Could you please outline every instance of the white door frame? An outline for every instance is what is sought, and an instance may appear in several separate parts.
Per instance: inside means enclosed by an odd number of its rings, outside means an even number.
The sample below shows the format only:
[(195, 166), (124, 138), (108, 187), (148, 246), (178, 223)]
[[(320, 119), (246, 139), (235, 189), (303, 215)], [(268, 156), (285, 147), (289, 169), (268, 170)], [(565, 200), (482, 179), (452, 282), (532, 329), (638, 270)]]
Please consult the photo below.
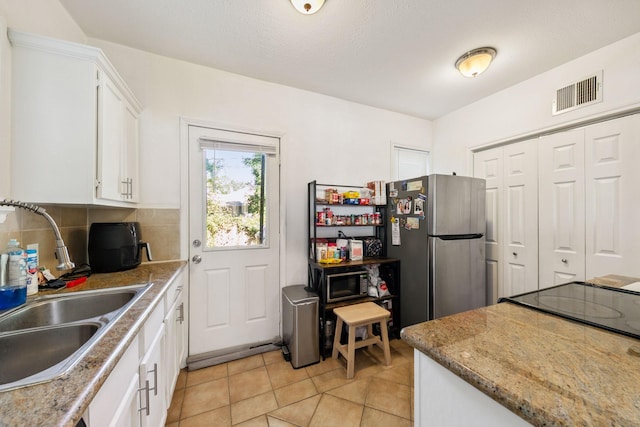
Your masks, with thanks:
[[(285, 134), (280, 132), (259, 130), (227, 125), (204, 120), (180, 117), (180, 204), (181, 208), (180, 223), (180, 257), (190, 263), (188, 257), (190, 252), (189, 247), (190, 242), (189, 229), (189, 146), (188, 129), (190, 125), (204, 127), (215, 128), (233, 132), (257, 134), (280, 139), (279, 190), (279, 272), (279, 289), (283, 287), (285, 282), (286, 262), (286, 230), (284, 226), (286, 222), (286, 194), (282, 190), (283, 184), (286, 180), (286, 168), (284, 167), (283, 156), (284, 147), (287, 147)], [(280, 327), (279, 325), (280, 336), (282, 336), (282, 322), (281, 318), (282, 308), (281, 298), (279, 298)], [(187, 272), (186, 276), (187, 288), (189, 287), (189, 275)]]

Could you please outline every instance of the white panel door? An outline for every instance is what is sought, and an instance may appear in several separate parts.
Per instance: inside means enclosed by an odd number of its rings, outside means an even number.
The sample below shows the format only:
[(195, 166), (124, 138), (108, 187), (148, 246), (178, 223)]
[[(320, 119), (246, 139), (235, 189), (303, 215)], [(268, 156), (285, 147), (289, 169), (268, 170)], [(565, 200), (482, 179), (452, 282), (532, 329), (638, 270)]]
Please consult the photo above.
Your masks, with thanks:
[(510, 296), (538, 289), (538, 196), (537, 139), (506, 145), (503, 150), (504, 174), (504, 253), (504, 284), (501, 296)]
[(486, 226), (485, 243), (487, 298), (487, 304), (494, 304), (500, 296), (505, 296), (501, 288), (503, 282), (502, 278), (501, 251), (500, 239), (502, 233), (500, 228), (502, 223), (501, 217), (503, 182), (503, 149), (499, 147), (474, 154), (474, 177), (486, 179)]
[(587, 279), (614, 273), (631, 276), (638, 276), (640, 271), (640, 211), (640, 127), (640, 115), (636, 115), (590, 126), (585, 129), (586, 195), (586, 274)]
[(539, 144), (539, 287), (543, 288), (566, 282), (585, 279), (585, 197), (584, 174), (584, 128), (542, 137)]
[(190, 224), (189, 355), (193, 356), (215, 351), (232, 352), (235, 347), (246, 347), (258, 343), (271, 342), (279, 336), (280, 300), (279, 261), (279, 181), (278, 138), (193, 126), (189, 126), (189, 164)]

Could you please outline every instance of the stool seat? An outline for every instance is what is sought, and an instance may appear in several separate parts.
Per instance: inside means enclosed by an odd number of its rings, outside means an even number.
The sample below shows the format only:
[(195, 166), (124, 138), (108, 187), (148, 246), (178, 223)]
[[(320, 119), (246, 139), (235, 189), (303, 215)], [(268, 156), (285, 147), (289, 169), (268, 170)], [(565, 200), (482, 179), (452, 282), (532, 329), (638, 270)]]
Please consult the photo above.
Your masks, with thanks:
[[(333, 310), (336, 317), (336, 324), (332, 356), (334, 359), (338, 358), (338, 354), (342, 354), (345, 358), (347, 362), (347, 378), (353, 378), (355, 371), (355, 350), (360, 347), (378, 345), (383, 350), (385, 358), (385, 364), (390, 365), (390, 351), (387, 327), (387, 318), (391, 317), (389, 311), (372, 302), (366, 302), (337, 308)], [(356, 328), (360, 326), (367, 326), (368, 337), (360, 341), (356, 342)], [(340, 339), (343, 323), (348, 325), (348, 343), (345, 345), (340, 343)], [(372, 325), (379, 322), (380, 328), (381, 336), (374, 335), (372, 329)]]

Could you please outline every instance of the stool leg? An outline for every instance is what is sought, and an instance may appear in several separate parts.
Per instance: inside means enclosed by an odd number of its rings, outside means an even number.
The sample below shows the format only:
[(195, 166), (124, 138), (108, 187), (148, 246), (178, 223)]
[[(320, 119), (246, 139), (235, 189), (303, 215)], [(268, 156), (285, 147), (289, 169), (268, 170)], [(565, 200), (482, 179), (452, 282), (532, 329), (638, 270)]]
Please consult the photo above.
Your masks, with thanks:
[[(372, 323), (369, 323), (367, 326), (367, 338), (370, 338), (374, 336), (372, 327)], [(373, 349), (373, 345), (375, 344), (371, 344), (368, 346), (369, 350)]]
[(347, 353), (348, 353), (347, 362), (347, 379), (353, 378), (355, 369), (355, 347), (356, 331), (356, 327), (352, 325), (349, 325), (349, 331)]
[(382, 319), (380, 322), (381, 335), (382, 335), (383, 348), (384, 352), (386, 365), (390, 365), (391, 361), (390, 352), (390, 348), (388, 336), (387, 324), (386, 319)]
[(342, 331), (343, 322), (342, 318), (338, 317), (337, 316), (336, 325), (334, 331), (334, 339), (332, 352), (332, 356), (333, 360), (338, 358), (338, 354), (340, 343), (340, 339)]

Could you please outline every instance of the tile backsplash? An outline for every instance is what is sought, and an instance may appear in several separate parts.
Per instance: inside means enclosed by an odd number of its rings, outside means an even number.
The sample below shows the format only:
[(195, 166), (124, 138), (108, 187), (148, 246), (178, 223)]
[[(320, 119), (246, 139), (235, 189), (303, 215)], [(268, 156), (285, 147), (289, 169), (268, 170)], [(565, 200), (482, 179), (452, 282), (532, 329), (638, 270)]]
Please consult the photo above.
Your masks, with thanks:
[[(68, 248), (71, 260), (77, 265), (88, 263), (87, 247), (89, 227), (93, 222), (107, 222), (136, 221), (140, 223), (142, 241), (150, 243), (154, 261), (179, 259), (179, 254), (180, 209), (134, 209), (89, 207), (73, 207), (61, 205), (41, 205), (55, 221)], [(57, 263), (54, 255), (55, 245), (54, 234), (47, 220), (40, 215), (16, 207), (14, 212), (8, 214), (5, 222), (0, 224), (0, 250), (2, 250), (10, 238), (16, 238), (24, 249), (30, 243), (39, 243), (39, 264), (50, 269), (57, 277), (61, 272), (55, 270)], [(142, 261), (146, 261), (145, 254)]]

